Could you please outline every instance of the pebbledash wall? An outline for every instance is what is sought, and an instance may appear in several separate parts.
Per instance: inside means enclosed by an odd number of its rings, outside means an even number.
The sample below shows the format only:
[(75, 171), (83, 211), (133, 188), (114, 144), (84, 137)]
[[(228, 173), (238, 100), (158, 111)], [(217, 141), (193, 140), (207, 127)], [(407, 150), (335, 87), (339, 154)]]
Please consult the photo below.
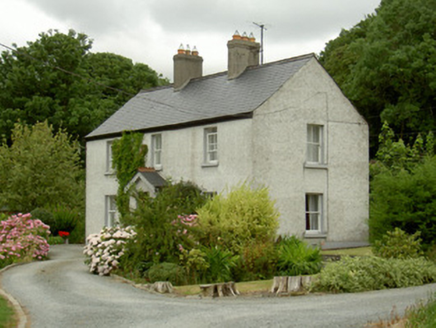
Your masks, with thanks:
[[(224, 192), (227, 188), (244, 181), (253, 181), (267, 186), (281, 215), (279, 234), (294, 234), (316, 241), (367, 241), (368, 233), (366, 221), (368, 217), (368, 125), (341, 92), (335, 83), (314, 57), (293, 76), (270, 98), (254, 111), (253, 117), (205, 125), (154, 132), (162, 134), (162, 167), (159, 173), (164, 177), (176, 180), (191, 180), (208, 192)], [(108, 143), (111, 139), (88, 140), (87, 147), (87, 179), (86, 230), (87, 234), (99, 232), (105, 224), (105, 219), (107, 196), (116, 195), (117, 187), (116, 177), (107, 170)], [(307, 124), (323, 126), (324, 164), (312, 165), (306, 163)], [(323, 231), (317, 234), (306, 234), (306, 194), (322, 194)], [(204, 165), (204, 128), (216, 127), (218, 135), (218, 165)], [(145, 133), (143, 142), (150, 146), (152, 133)]]

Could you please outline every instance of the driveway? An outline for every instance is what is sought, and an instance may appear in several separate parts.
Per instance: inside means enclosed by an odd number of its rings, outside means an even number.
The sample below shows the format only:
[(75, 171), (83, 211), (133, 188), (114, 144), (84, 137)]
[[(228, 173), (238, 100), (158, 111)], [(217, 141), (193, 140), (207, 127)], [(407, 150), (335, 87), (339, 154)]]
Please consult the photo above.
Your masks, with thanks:
[(11, 268), (2, 273), (2, 288), (11, 295), (24, 307), (32, 327), (38, 328), (77, 327), (179, 327), (335, 327), (362, 327), (370, 320), (374, 321), (381, 318), (388, 319), (394, 306), (401, 315), (405, 308), (436, 292), (436, 284), (410, 288), (350, 294), (326, 295), (312, 295), (296, 297), (270, 298), (256, 298), (194, 299), (177, 298), (152, 294), (122, 282), (112, 277), (101, 277), (88, 273), (87, 268), (83, 263), (82, 247), (77, 245), (56, 245), (50, 250), (51, 261), (36, 262)]

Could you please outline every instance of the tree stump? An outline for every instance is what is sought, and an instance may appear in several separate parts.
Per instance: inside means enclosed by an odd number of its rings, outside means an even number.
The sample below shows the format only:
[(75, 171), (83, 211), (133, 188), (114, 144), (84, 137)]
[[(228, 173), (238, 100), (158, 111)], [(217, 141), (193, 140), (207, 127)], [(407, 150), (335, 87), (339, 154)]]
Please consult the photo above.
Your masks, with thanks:
[(162, 294), (167, 293), (172, 293), (173, 291), (173, 287), (171, 283), (172, 282), (163, 281), (165, 282), (155, 282), (151, 287), (152, 290)]
[(283, 294), (293, 293), (300, 292), (307, 290), (311, 282), (312, 278), (311, 276), (279, 276), (275, 277), (274, 276), (273, 285), (271, 289), (271, 293), (274, 293), (278, 295)]
[(240, 294), (236, 287), (234, 282), (228, 282), (226, 283), (220, 283), (201, 285), (199, 286), (201, 291), (202, 295), (206, 297), (219, 297), (232, 296), (236, 296)]

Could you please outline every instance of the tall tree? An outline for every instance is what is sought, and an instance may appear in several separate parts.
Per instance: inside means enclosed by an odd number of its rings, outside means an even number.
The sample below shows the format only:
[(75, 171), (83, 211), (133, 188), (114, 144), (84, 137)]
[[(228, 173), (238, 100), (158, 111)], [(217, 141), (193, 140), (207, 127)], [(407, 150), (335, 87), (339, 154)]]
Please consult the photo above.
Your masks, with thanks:
[(62, 205), (72, 208), (83, 207), (84, 196), (83, 169), (80, 164), (79, 148), (77, 143), (64, 131), (55, 132), (53, 127), (44, 122), (31, 127), (17, 124), (12, 132), (12, 143), (10, 147), (4, 142), (0, 147), (0, 208), (5, 207), (10, 210), (28, 212), (39, 207)]
[(381, 121), (387, 121), (400, 137), (416, 136), (420, 132), (425, 132), (436, 129), (436, 120), (434, 114), (436, 99), (436, 2), (432, 0), (382, 0), (376, 14), (368, 17), (349, 31), (343, 31), (338, 38), (328, 43), (320, 59), (325, 66), (360, 112), (367, 119), (371, 126), (372, 146), (374, 151), (377, 144), (377, 137), (381, 129)]
[(92, 41), (84, 34), (70, 30), (66, 35), (55, 30), (40, 34), (39, 39), (34, 42), (28, 42), (26, 47), (16, 47), (11, 51), (3, 51), (0, 60), (0, 134), (9, 139), (14, 125), (19, 119), (22, 124), (32, 125), (46, 120), (56, 128), (64, 128), (72, 135), (82, 139), (141, 89), (152, 87), (167, 83), (168, 82), (145, 64), (134, 64), (130, 59), (110, 53), (96, 54), (91, 53)]

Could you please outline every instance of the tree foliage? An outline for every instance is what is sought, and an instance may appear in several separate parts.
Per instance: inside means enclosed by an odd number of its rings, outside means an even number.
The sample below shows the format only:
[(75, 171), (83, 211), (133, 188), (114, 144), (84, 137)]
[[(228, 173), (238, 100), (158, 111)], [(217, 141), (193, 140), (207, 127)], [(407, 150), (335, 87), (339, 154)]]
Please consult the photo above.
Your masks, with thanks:
[(0, 135), (9, 139), (15, 123), (19, 120), (24, 124), (30, 125), (47, 120), (55, 129), (64, 128), (67, 132), (80, 140), (95, 128), (141, 89), (157, 86), (167, 82), (145, 64), (134, 64), (130, 59), (110, 53), (91, 53), (92, 41), (84, 34), (70, 30), (67, 34), (51, 31), (39, 34), (39, 39), (22, 47), (16, 47), (11, 51), (4, 51), (0, 58)]
[[(436, 3), (432, 0), (382, 0), (375, 14), (371, 15), (348, 31), (344, 30), (337, 39), (330, 41), (319, 58), (329, 73), (333, 76), (344, 92), (370, 124), (372, 136), (378, 135), (382, 126), (381, 122), (386, 121), (403, 137), (418, 132), (424, 132), (436, 129), (436, 121), (434, 116), (436, 81)], [(371, 143), (374, 150), (378, 142), (374, 138)]]
[(409, 171), (405, 170), (395, 171), (387, 170), (376, 175), (371, 183), (371, 200), (369, 224), (370, 232), (370, 239), (373, 241), (380, 239), (386, 233), (393, 230), (398, 227), (409, 234), (413, 234), (420, 230), (424, 246), (433, 244), (436, 237), (436, 201), (434, 197), (436, 193), (436, 156), (431, 157), (425, 157), (422, 163), (418, 164)]
[(46, 122), (29, 127), (17, 123), (12, 133), (12, 143), (10, 147), (5, 141), (0, 148), (0, 207), (5, 207), (9, 210), (27, 212), (39, 207), (62, 205), (70, 207), (83, 207), (84, 191), (83, 176), (84, 172), (80, 164), (79, 145), (63, 130), (55, 131), (53, 127)]

